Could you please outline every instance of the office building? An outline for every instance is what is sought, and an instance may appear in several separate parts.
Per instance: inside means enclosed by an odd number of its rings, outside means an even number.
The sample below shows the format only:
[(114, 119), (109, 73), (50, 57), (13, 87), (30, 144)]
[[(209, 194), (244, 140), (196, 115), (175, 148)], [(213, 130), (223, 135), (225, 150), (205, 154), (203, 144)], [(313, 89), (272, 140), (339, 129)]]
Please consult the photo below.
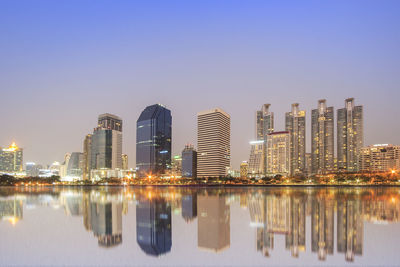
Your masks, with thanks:
[(82, 177), (84, 165), (84, 157), (83, 153), (79, 152), (72, 152), (67, 167), (67, 175), (65, 175), (71, 179), (76, 179), (80, 180)]
[(91, 162), (91, 158), (92, 140), (92, 136), (93, 135), (89, 134), (85, 136), (83, 147), (83, 172), (82, 174), (83, 180), (87, 180), (90, 178)]
[(359, 170), (365, 172), (389, 172), (393, 170), (400, 170), (400, 146), (396, 146), (388, 144), (378, 144), (366, 147), (365, 147), (360, 150), (359, 163)]
[[(264, 141), (263, 154), (262, 158), (263, 162), (261, 164), (263, 168), (262, 172), (256, 171), (258, 172), (255, 176), (260, 177), (264, 176), (266, 172), (267, 164), (266, 150), (265, 148), (268, 134), (274, 132), (274, 113), (270, 111), (270, 104), (264, 104), (260, 110), (256, 112), (256, 139), (255, 143), (258, 141)], [(254, 156), (253, 152), (258, 152), (260, 148), (260, 144), (256, 147), (251, 143), (251, 155), (250, 157)]]
[(182, 177), (189, 178), (196, 178), (197, 176), (197, 152), (194, 148), (194, 147), (190, 145), (186, 145), (183, 151), (182, 152)]
[(337, 153), (338, 167), (339, 171), (355, 172), (359, 170), (359, 155), (360, 151), (363, 146), (364, 142), (363, 135), (363, 106), (355, 106), (354, 102), (354, 98), (349, 98), (345, 100), (345, 108), (339, 109), (337, 112)]
[(266, 155), (266, 150), (265, 145), (266, 141), (262, 140), (259, 140), (255, 141), (251, 141), (250, 144), (251, 148), (249, 161), (248, 164), (248, 174), (250, 178), (260, 178), (264, 176), (265, 175)]
[(240, 166), (240, 178), (247, 178), (248, 176), (249, 165), (247, 161), (243, 161)]
[(0, 149), (0, 171), (2, 172), (11, 173), (22, 172), (23, 170), (23, 149), (18, 147), (15, 143), (12, 143), (8, 148), (4, 148)]
[(171, 115), (171, 111), (165, 107), (159, 104), (157, 104), (146, 107), (139, 117), (137, 121), (136, 152), (136, 159), (137, 177), (146, 177), (150, 175), (157, 176), (161, 176), (167, 173), (171, 168), (172, 117)]
[(304, 175), (305, 169), (305, 155), (306, 145), (305, 138), (306, 132), (305, 127), (306, 129), (305, 110), (299, 110), (299, 104), (297, 103), (292, 104), (292, 108), (291, 112), (287, 112), (285, 116), (285, 128), (290, 134), (290, 171), (289, 176), (300, 175)]
[(311, 146), (312, 152), (312, 174), (325, 174), (334, 171), (334, 107), (326, 107), (326, 100), (324, 99), (318, 101), (318, 108), (313, 110), (312, 111), (312, 148)]
[(291, 165), (290, 156), (290, 140), (291, 140), (290, 136), (290, 132), (286, 131), (276, 132), (268, 134), (267, 139), (267, 175), (279, 175), (288, 176), (290, 173), (290, 163)]
[(122, 154), (122, 169), (124, 170), (128, 170), (128, 155), (126, 154)]
[(198, 127), (197, 137), (198, 147), (198, 177), (222, 177), (227, 175), (228, 168), (230, 167), (230, 116), (220, 108), (214, 109), (198, 113), (197, 127)]

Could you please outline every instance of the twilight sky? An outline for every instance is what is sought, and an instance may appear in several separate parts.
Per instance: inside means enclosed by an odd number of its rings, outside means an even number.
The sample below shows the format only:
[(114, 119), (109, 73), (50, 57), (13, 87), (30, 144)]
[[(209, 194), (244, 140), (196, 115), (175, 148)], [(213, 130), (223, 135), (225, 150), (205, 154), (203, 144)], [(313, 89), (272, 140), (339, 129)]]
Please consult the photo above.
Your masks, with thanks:
[(345, 98), (352, 97), (365, 108), (365, 144), (384, 143), (400, 144), (399, 104), (400, 94), (400, 1), (352, 1), (170, 1), (135, 1), (37, 0), (33, 1), (1, 0), (0, 5), (0, 146), (6, 146), (13, 141), (24, 148), (24, 160), (45, 164), (62, 160), (65, 152), (82, 151), (83, 137), (96, 126), (98, 114), (110, 112), (123, 118), (123, 151), (128, 154), (130, 168), (135, 166), (136, 119), (146, 106), (159, 102), (171, 109), (173, 118), (173, 154), (179, 154), (186, 143), (196, 144), (196, 113), (219, 106), (231, 115), (232, 131), (231, 137), (232, 165), (237, 170), (242, 160), (247, 160), (249, 155), (249, 141), (254, 138), (254, 113), (264, 103), (271, 103), (271, 110), (275, 112), (275, 130), (284, 130), (284, 112), (289, 111), (292, 103), (297, 102), (307, 111), (307, 145), (309, 151), (310, 139), (311, 109), (316, 107), (318, 99), (324, 98), (337, 109), (343, 107)]

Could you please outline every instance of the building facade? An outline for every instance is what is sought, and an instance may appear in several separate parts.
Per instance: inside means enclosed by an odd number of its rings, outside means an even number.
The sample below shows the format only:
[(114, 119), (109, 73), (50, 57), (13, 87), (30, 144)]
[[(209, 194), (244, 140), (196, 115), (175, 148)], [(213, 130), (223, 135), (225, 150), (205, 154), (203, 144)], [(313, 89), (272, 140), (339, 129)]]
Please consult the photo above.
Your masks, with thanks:
[(249, 161), (248, 164), (248, 173), (249, 177), (254, 178), (260, 178), (264, 176), (266, 171), (265, 166), (266, 153), (265, 142), (264, 140), (260, 140), (256, 141), (251, 141), (250, 144), (251, 148)]
[(126, 154), (122, 154), (122, 169), (124, 170), (128, 170), (128, 155)]
[(197, 135), (198, 147), (198, 177), (217, 177), (226, 176), (228, 169), (230, 166), (230, 116), (220, 108), (214, 109), (198, 113), (197, 125), (198, 129)]
[(306, 133), (306, 129), (305, 110), (299, 110), (299, 104), (297, 103), (292, 104), (292, 111), (285, 114), (285, 125), (286, 131), (290, 132), (290, 171), (289, 175), (303, 175), (305, 172), (305, 163), (306, 139), (305, 137)]
[(400, 170), (400, 146), (396, 146), (387, 144), (379, 144), (365, 147), (360, 150), (359, 163), (359, 170), (365, 172), (389, 172), (393, 170), (395, 171)]
[(187, 144), (182, 152), (182, 177), (189, 178), (196, 178), (197, 176), (197, 152), (194, 148), (193, 146), (188, 145)]
[(248, 174), (249, 166), (247, 161), (245, 161), (241, 163), (240, 168), (240, 178), (247, 178), (248, 176)]
[(11, 173), (22, 172), (23, 170), (23, 149), (18, 147), (15, 143), (12, 143), (8, 148), (4, 148), (0, 149), (0, 171), (2, 172)]
[(171, 151), (172, 129), (172, 120), (171, 111), (165, 107), (159, 104), (157, 104), (146, 107), (139, 117), (137, 121), (136, 159), (137, 175), (139, 177), (145, 177), (153, 175), (159, 176), (164, 174), (171, 169)]
[[(264, 104), (260, 110), (256, 112), (256, 141), (260, 141), (263, 140), (265, 145), (266, 145), (267, 140), (267, 136), (268, 134), (273, 132), (274, 130), (274, 113), (270, 111), (270, 104)], [(265, 146), (264, 147), (264, 149), (263, 154), (264, 152), (263, 161), (264, 161), (262, 164), (264, 169), (262, 171), (259, 175), (262, 176), (265, 174), (267, 166), (266, 158), (266, 153)], [(253, 152), (254, 147), (252, 146), (251, 148)]]
[(84, 154), (80, 152), (72, 152), (67, 167), (67, 177), (69, 177), (72, 179), (76, 179), (80, 180), (82, 178), (84, 166)]
[(290, 162), (291, 164), (290, 157), (290, 132), (286, 131), (276, 132), (268, 134), (267, 139), (267, 175), (279, 175), (288, 176), (290, 173)]
[(92, 140), (92, 136), (93, 135), (89, 134), (85, 136), (83, 147), (83, 171), (82, 176), (83, 180), (87, 180), (90, 179), (91, 162), (91, 158)]
[(312, 123), (311, 127), (312, 137), (312, 152), (311, 154), (312, 158), (311, 162), (313, 174), (325, 174), (334, 171), (334, 107), (326, 107), (326, 100), (324, 99), (318, 101), (318, 108), (313, 110), (312, 111)]
[(358, 159), (360, 151), (363, 146), (364, 142), (363, 133), (363, 106), (354, 106), (354, 98), (349, 98), (345, 100), (345, 108), (339, 109), (337, 112), (337, 161), (339, 171), (344, 171), (355, 172), (359, 170), (359, 161)]

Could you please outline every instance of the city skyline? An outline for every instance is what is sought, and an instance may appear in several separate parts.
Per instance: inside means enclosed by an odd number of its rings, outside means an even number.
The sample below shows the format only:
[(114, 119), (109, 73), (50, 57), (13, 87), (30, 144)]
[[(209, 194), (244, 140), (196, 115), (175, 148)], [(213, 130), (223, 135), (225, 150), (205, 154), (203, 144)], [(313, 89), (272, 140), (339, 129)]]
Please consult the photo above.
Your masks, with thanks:
[[(24, 160), (50, 165), (53, 161), (62, 161), (66, 152), (82, 151), (82, 137), (92, 132), (93, 118), (106, 111), (120, 116), (124, 121), (123, 153), (128, 154), (130, 167), (135, 166), (135, 122), (145, 105), (159, 102), (171, 109), (174, 119), (172, 154), (178, 155), (187, 143), (196, 144), (196, 115), (198, 111), (218, 106), (232, 116), (231, 153), (232, 168), (238, 169), (241, 162), (249, 157), (249, 141), (254, 140), (254, 113), (265, 103), (271, 103), (271, 109), (275, 114), (275, 131), (284, 131), (284, 113), (288, 111), (292, 103), (299, 103), (306, 112), (306, 151), (311, 152), (311, 111), (319, 99), (326, 99), (336, 110), (343, 106), (343, 99), (353, 97), (364, 106), (364, 146), (380, 143), (399, 144), (400, 125), (394, 123), (400, 110), (397, 104), (399, 97), (400, 71), (399, 34), (396, 28), (399, 22), (397, 1), (352, 3), (310, 2), (285, 4), (255, 1), (249, 6), (235, 1), (226, 6), (211, 2), (195, 3), (170, 2), (153, 5), (149, 3), (116, 3), (111, 8), (105, 3), (65, 3), (61, 9), (54, 3), (44, 1), (39, 3), (23, 2), (23, 9), (13, 2), (5, 1), (3, 7), (7, 12), (0, 19), (0, 29), (7, 33), (0, 37), (2, 46), (0, 68), (2, 75), (0, 86), (4, 101), (0, 107), (5, 130), (0, 132), (0, 145), (6, 146), (14, 141), (24, 149)], [(96, 12), (85, 12), (91, 8)]]

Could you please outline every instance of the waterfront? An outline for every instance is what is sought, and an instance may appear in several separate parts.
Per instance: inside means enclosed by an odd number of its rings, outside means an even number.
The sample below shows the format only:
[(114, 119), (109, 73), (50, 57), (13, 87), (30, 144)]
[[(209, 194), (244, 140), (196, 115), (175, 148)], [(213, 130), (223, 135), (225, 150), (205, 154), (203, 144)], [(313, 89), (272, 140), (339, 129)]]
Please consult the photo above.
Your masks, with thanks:
[(400, 233), (400, 187), (328, 187), (322, 188), (300, 187), (235, 187), (217, 188), (163, 187), (0, 187), (0, 234), (2, 238), (0, 245), (0, 265), (197, 265), (351, 265), (396, 265), (400, 259), (396, 241)]

